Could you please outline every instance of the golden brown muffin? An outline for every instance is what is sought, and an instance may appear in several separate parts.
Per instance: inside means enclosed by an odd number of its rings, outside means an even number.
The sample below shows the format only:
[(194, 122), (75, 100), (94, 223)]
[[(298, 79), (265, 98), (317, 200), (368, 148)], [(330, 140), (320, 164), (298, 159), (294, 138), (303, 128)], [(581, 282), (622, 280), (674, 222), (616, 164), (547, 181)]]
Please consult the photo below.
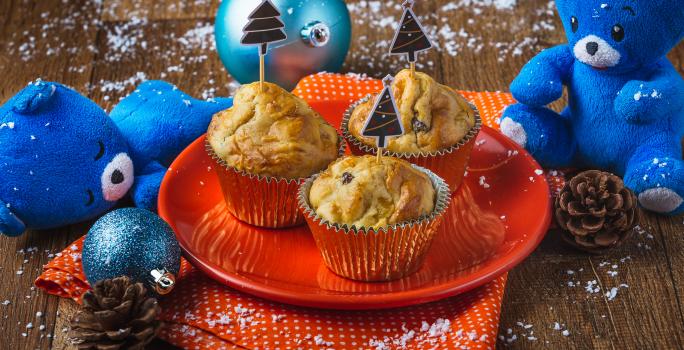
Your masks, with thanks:
[[(475, 113), (463, 97), (448, 87), (438, 83), (428, 75), (418, 72), (412, 78), (410, 70), (402, 70), (396, 77), (392, 85), (393, 92), (399, 109), (400, 119), (405, 131), (403, 136), (391, 138), (388, 142), (387, 150), (398, 153), (405, 153), (436, 152), (453, 146), (463, 139), (469, 131), (475, 124)], [(362, 136), (362, 131), (366, 121), (374, 105), (375, 97), (357, 106), (351, 116), (349, 123), (349, 132), (360, 141), (370, 146), (376, 146), (375, 139)]]
[(420, 218), (431, 213), (434, 209), (436, 192), (430, 179), (425, 173), (416, 169), (408, 162), (390, 157), (382, 157), (380, 163), (375, 156), (344, 157), (332, 164), (313, 182), (309, 195), (309, 201), (312, 208), (321, 217), (333, 223), (359, 227), (376, 228)]
[(276, 85), (264, 82), (264, 91), (260, 92), (259, 83), (253, 83), (241, 87), (235, 96), (233, 107), (214, 116), (208, 130), (208, 140), (214, 152), (229, 165), (239, 170), (258, 175), (292, 179), (307, 177), (324, 169), (338, 156), (339, 146), (338, 135), (334, 127), (329, 124), (303, 100), (293, 95)]

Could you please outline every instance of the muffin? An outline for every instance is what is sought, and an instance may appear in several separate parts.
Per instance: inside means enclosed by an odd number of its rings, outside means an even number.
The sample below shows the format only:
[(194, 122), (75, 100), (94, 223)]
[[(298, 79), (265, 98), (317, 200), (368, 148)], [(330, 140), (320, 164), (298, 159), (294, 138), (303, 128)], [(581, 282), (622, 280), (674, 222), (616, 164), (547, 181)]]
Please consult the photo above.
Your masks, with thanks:
[(383, 227), (417, 219), (430, 213), (434, 210), (436, 192), (428, 175), (413, 167), (408, 163), (394, 158), (384, 157), (379, 160), (371, 156), (343, 158), (332, 164), (313, 182), (309, 196), (310, 203), (318, 216), (328, 221), (343, 225), (378, 229)]
[(307, 180), (300, 188), (299, 203), (326, 264), (336, 274), (351, 279), (365, 281), (386, 281), (403, 277), (418, 270), (428, 249), (450, 199), (450, 192), (446, 183), (432, 172), (396, 158), (367, 156), (353, 157), (338, 159), (321, 173)]
[(234, 107), (214, 115), (208, 131), (208, 140), (215, 154), (229, 166), (241, 171), (261, 176), (292, 179), (305, 178), (324, 169), (338, 157), (340, 140), (334, 127), (329, 124), (302, 99), (271, 83), (264, 83), (264, 91), (260, 92), (259, 83), (253, 83), (240, 88), (234, 98)]
[[(481, 122), (477, 110), (460, 95), (448, 87), (438, 83), (427, 74), (417, 72), (412, 76), (410, 70), (403, 70), (396, 77), (392, 85), (401, 122), (406, 132), (404, 135), (390, 139), (383, 154), (405, 159), (412, 163), (428, 168), (444, 178), (454, 191), (460, 186), (475, 140), (481, 126)], [(351, 106), (347, 112), (342, 124), (342, 132), (351, 146), (352, 154), (377, 154), (376, 139), (362, 136), (362, 131), (375, 102), (375, 96), (369, 96)]]
[(217, 164), (216, 168), (227, 205), (228, 210), (239, 219), (256, 226), (274, 228), (294, 226), (304, 222), (297, 209), (296, 198), (298, 185), (306, 178), (324, 169), (344, 152), (344, 142), (338, 135), (334, 127), (329, 124), (304, 101), (274, 84), (264, 82), (264, 90), (260, 91), (259, 82), (241, 86), (234, 98), (234, 107), (214, 115), (207, 133), (207, 150)]

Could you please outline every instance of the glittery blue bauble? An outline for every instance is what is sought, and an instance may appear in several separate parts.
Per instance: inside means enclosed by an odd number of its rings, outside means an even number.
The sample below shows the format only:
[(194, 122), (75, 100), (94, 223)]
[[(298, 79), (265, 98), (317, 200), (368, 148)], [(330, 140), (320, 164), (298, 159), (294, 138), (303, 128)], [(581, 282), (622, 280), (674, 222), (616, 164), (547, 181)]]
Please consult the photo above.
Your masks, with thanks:
[(83, 270), (88, 281), (91, 285), (98, 281), (123, 276), (127, 276), (135, 282), (141, 282), (150, 290), (152, 280), (151, 271), (156, 270), (165, 270), (175, 275), (179, 272), (181, 251), (173, 231), (168, 224), (155, 214), (146, 210), (137, 208), (126, 208), (111, 212), (98, 220), (89, 231), (84, 242), (82, 253)]
[[(283, 41), (271, 44), (266, 59), (266, 80), (278, 84), (288, 90), (293, 89), (302, 77), (323, 71), (336, 72), (340, 70), (350, 47), (351, 37), (351, 22), (349, 12), (343, 0), (271, 0), (281, 13), (288, 39)], [(262, 0), (223, 0), (217, 13), (215, 31), (218, 52), (224, 64), (232, 76), (239, 82), (244, 84), (259, 81), (259, 63), (258, 46), (242, 46), (243, 27), (248, 23), (248, 16), (259, 4)]]

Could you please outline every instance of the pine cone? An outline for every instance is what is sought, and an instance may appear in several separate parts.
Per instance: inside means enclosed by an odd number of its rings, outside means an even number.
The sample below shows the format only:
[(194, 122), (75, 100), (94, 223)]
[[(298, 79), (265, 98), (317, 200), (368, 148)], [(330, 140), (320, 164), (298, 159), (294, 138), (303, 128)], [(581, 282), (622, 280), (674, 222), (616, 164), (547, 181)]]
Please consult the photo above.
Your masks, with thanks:
[(626, 188), (622, 180), (617, 176), (610, 173), (593, 170), (578, 174), (567, 183), (557, 198), (555, 205), (555, 215), (558, 225), (564, 230), (563, 237), (570, 244), (582, 250), (592, 253), (600, 253), (616, 246), (628, 239), (632, 235), (638, 208), (636, 196), (630, 189)]
[(161, 322), (156, 319), (161, 310), (155, 298), (148, 297), (145, 287), (140, 283), (132, 284), (126, 276), (113, 279), (105, 280), (96, 283), (92, 291), (86, 292), (83, 296), (83, 309), (72, 319), (69, 336), (78, 349), (116, 350), (122, 349), (142, 349), (155, 338), (157, 333), (161, 326)]

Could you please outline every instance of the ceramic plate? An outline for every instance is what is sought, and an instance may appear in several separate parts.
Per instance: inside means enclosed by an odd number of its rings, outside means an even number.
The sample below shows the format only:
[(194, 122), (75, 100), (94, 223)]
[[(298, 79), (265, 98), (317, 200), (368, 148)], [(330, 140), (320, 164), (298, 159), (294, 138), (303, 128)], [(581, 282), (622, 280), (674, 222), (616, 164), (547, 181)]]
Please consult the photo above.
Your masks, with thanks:
[[(227, 212), (217, 178), (212, 169), (212, 161), (204, 151), (204, 137), (197, 140), (178, 157), (163, 181), (159, 197), (159, 214), (174, 228), (185, 256), (194, 265), (219, 282), (244, 292), (275, 301), (302, 306), (335, 309), (382, 309), (425, 303), (465, 292), (489, 282), (520, 263), (538, 246), (549, 226), (551, 215), (548, 185), (537, 164), (525, 151), (496, 131), (484, 126), (473, 152), (468, 173), (463, 185), (455, 193), (444, 223), (440, 229), (424, 264), (418, 272), (404, 279), (385, 283), (362, 283), (345, 279), (330, 272), (324, 264), (307, 227), (278, 230), (261, 229), (241, 222)], [(341, 102), (311, 103), (324, 117), (338, 127), (347, 104)]]

